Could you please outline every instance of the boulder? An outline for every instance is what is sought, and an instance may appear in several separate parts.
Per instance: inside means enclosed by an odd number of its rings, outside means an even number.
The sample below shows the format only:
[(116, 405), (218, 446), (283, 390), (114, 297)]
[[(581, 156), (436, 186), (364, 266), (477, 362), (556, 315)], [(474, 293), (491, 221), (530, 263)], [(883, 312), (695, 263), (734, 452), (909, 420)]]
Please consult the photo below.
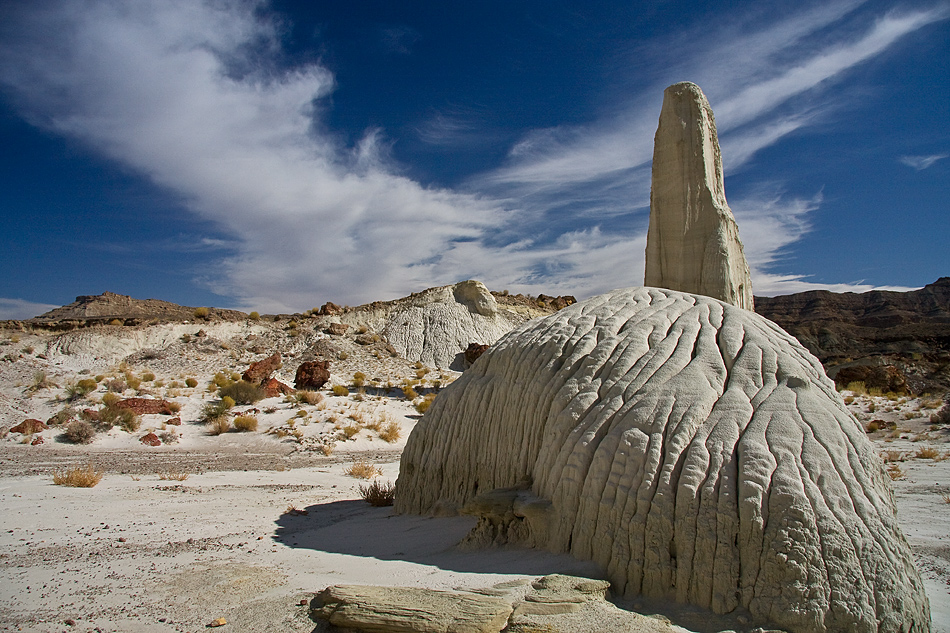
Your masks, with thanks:
[(512, 610), (510, 602), (502, 598), (469, 593), (441, 591), (418, 588), (345, 585), (327, 587), (315, 598), (319, 608), (313, 610), (314, 615), (328, 621), (335, 626), (355, 628), (361, 631), (384, 633), (497, 633), (505, 627)]
[(246, 371), (241, 375), (243, 380), (254, 385), (260, 386), (269, 380), (273, 372), (281, 367), (281, 358), (279, 353), (276, 353), (260, 361), (252, 362)]
[(474, 543), (520, 543), (595, 561), (619, 594), (694, 604), (717, 613), (747, 613), (756, 624), (777, 626), (793, 633), (837, 631), (929, 631), (929, 605), (908, 545), (898, 525), (890, 481), (861, 424), (849, 412), (816, 358), (776, 325), (754, 313), (708, 297), (652, 288), (618, 290), (578, 303), (548, 317), (531, 321), (501, 339), (437, 398), (411, 434), (401, 460), (395, 511), (428, 515), (454, 507), (480, 516), (470, 540)]
[(346, 324), (340, 323), (329, 323), (325, 329), (326, 332), (332, 335), (337, 336), (343, 336), (349, 328), (350, 326)]
[(179, 426), (182, 424), (181, 419), (180, 417), (175, 417), (170, 419), (165, 422), (168, 425)]
[(154, 432), (150, 432), (140, 437), (140, 442), (148, 446), (160, 446), (162, 443), (158, 436)]
[(341, 307), (331, 302), (327, 302), (319, 310), (318, 314), (324, 316), (328, 316), (339, 315), (344, 313), (344, 309)]
[(281, 382), (274, 378), (270, 378), (263, 386), (265, 397), (269, 398), (292, 393), (294, 390), (289, 386)]
[(313, 390), (320, 389), (330, 378), (329, 365), (329, 361), (310, 361), (302, 363), (296, 370), (294, 385), (296, 389), (302, 390), (307, 389)]
[(140, 398), (130, 398), (119, 401), (115, 405), (116, 407), (130, 410), (137, 415), (154, 414), (171, 415), (176, 412), (172, 410), (171, 403), (162, 399)]
[(468, 365), (473, 364), (489, 347), (489, 345), (475, 343), (471, 343), (466, 349), (464, 353), (465, 360)]
[(11, 428), (10, 432), (26, 434), (31, 434), (38, 433), (49, 428), (47, 425), (40, 420), (36, 419), (27, 419)]
[(754, 309), (750, 274), (735, 220), (725, 198), (722, 165), (713, 112), (702, 90), (694, 83), (682, 82), (666, 88), (656, 134), (652, 170), (650, 217), (646, 251), (645, 285), (705, 295), (750, 310)]

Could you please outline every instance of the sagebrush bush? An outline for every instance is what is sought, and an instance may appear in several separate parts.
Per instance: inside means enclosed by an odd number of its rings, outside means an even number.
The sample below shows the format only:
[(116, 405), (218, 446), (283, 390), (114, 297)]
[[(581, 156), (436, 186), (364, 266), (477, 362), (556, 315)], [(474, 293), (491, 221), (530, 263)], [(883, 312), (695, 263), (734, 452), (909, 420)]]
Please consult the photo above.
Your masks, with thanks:
[(344, 469), (344, 474), (352, 477), (366, 479), (371, 479), (382, 474), (382, 472), (376, 465), (361, 459)]
[(98, 422), (99, 426), (106, 430), (110, 429), (114, 426), (118, 426), (128, 432), (135, 432), (141, 427), (141, 419), (131, 410), (113, 405), (105, 407), (99, 411), (99, 418)]
[(208, 434), (216, 436), (228, 432), (230, 429), (230, 420), (225, 414), (214, 418), (208, 421)]
[(243, 415), (235, 418), (233, 423), (235, 431), (244, 432), (252, 432), (257, 430), (258, 426), (258, 420), (255, 416)]
[(348, 396), (349, 392), (348, 388), (342, 385), (333, 385), (332, 390), (333, 394), (337, 396)]
[(360, 496), (372, 506), (379, 507), (392, 506), (395, 498), (395, 484), (391, 482), (380, 483), (377, 479), (367, 486), (359, 485)]
[(115, 379), (108, 382), (106, 386), (109, 392), (117, 393), (121, 393), (125, 391), (129, 388), (128, 384), (123, 380), (119, 379)]
[(99, 483), (103, 476), (103, 472), (95, 470), (91, 464), (85, 468), (74, 468), (59, 472), (54, 472), (53, 479), (54, 484), (75, 487), (93, 487)]
[(253, 311), (248, 315), (248, 319), (256, 321), (260, 319), (260, 315), (257, 311)]
[(96, 431), (92, 424), (86, 421), (80, 420), (72, 420), (66, 427), (63, 433), (63, 439), (71, 443), (78, 444), (88, 444), (95, 438)]
[(65, 397), (67, 401), (74, 401), (84, 397), (96, 389), (98, 385), (95, 380), (91, 378), (78, 380), (77, 382), (67, 386)]
[(364, 373), (359, 371), (354, 373), (353, 378), (353, 382), (354, 386), (358, 387), (362, 387), (365, 383), (366, 377)]
[(130, 372), (126, 372), (124, 376), (125, 381), (129, 388), (134, 390), (138, 390), (141, 384), (141, 380), (134, 375), (134, 374)]
[(415, 404), (415, 408), (419, 414), (423, 414), (429, 409), (437, 394), (431, 393), (423, 397), (421, 401)]
[(243, 380), (239, 380), (218, 389), (219, 394), (222, 398), (229, 397), (237, 404), (251, 404), (263, 399), (265, 394), (263, 389), (259, 386), (247, 382)]
[(108, 392), (102, 395), (102, 401), (103, 405), (108, 406), (112, 406), (119, 402), (122, 398), (114, 392)]
[(142, 374), (142, 380), (146, 382), (151, 382), (155, 381), (155, 374), (151, 372), (147, 372)]
[(324, 401), (324, 396), (320, 393), (309, 390), (300, 390), (295, 393), (295, 398), (298, 403), (303, 403), (311, 405), (317, 405)]
[(203, 319), (208, 317), (210, 312), (209, 308), (205, 307), (199, 307), (194, 310), (193, 316), (199, 319)]
[(57, 426), (68, 422), (74, 418), (77, 414), (77, 412), (74, 408), (67, 406), (53, 415), (47, 420), (47, 424), (53, 426)]
[(411, 401), (418, 397), (418, 393), (414, 390), (412, 386), (407, 385), (403, 387), (403, 394), (406, 400)]
[(185, 385), (190, 388), (194, 388), (198, 386), (198, 382), (195, 378), (191, 377), (190, 377), (185, 380)]

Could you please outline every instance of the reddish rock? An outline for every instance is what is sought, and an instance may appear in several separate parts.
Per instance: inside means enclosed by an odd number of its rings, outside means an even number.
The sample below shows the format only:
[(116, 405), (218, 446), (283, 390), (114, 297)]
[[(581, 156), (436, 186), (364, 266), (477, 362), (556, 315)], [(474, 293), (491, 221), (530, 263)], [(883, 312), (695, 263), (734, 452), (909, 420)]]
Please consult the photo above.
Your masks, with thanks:
[(279, 352), (260, 361), (252, 363), (242, 376), (243, 380), (249, 383), (260, 386), (267, 382), (275, 371), (281, 367), (281, 360)]
[(171, 415), (175, 413), (171, 408), (171, 403), (165, 400), (141, 398), (130, 398), (118, 402), (114, 405), (118, 408), (122, 408), (130, 410), (137, 415), (152, 414), (156, 414)]
[(489, 346), (484, 344), (471, 343), (465, 351), (464, 354), (465, 359), (468, 364), (472, 364), (487, 350)]
[(327, 326), (326, 331), (327, 332), (332, 335), (340, 336), (344, 335), (349, 327), (349, 325), (340, 323), (332, 323)]
[(290, 387), (274, 378), (270, 378), (263, 386), (265, 397), (275, 397), (279, 395), (292, 393), (294, 390)]
[(140, 438), (140, 441), (144, 444), (150, 446), (160, 446), (162, 442), (155, 433), (150, 432)]
[(30, 444), (34, 446), (39, 445), (44, 443), (44, 440), (42, 436), (37, 436)]
[(81, 414), (82, 418), (88, 421), (92, 422), (99, 421), (100, 417), (99, 411), (89, 408), (85, 408)]
[(182, 424), (181, 419), (180, 417), (176, 417), (170, 419), (166, 421), (166, 424), (170, 425), (179, 426)]
[(296, 389), (319, 389), (330, 379), (329, 365), (329, 361), (310, 361), (303, 363), (297, 368), (295, 378), (295, 385)]
[(41, 431), (50, 428), (40, 420), (34, 419), (27, 419), (19, 424), (11, 428), (10, 432), (29, 434), (37, 433)]
[(344, 309), (337, 305), (331, 302), (326, 302), (320, 309), (318, 314), (323, 316), (334, 315), (339, 315), (344, 313)]

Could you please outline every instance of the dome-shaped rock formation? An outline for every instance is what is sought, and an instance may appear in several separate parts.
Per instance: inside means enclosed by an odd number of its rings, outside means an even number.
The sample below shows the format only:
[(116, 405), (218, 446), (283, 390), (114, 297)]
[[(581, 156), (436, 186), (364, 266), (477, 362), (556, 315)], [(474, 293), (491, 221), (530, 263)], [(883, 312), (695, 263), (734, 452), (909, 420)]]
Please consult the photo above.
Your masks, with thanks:
[(471, 537), (475, 542), (518, 542), (597, 561), (618, 593), (691, 603), (721, 613), (742, 613), (797, 633), (833, 631), (929, 631), (929, 606), (906, 541), (897, 524), (893, 496), (881, 462), (856, 419), (847, 410), (818, 361), (780, 327), (753, 313), (707, 297), (651, 288), (612, 291), (529, 323), (505, 336), (435, 400), (410, 437), (401, 462), (395, 510), (404, 513), (439, 513), (455, 508), (481, 517)]

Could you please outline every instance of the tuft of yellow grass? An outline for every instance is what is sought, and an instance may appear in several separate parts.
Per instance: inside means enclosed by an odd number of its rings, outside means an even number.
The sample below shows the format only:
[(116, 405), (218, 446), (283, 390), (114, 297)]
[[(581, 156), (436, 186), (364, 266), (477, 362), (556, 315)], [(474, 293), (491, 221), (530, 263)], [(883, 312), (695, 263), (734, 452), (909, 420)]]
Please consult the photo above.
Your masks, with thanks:
[(933, 459), (937, 458), (941, 454), (938, 450), (932, 447), (922, 447), (915, 452), (915, 457), (919, 459)]
[(394, 502), (395, 494), (395, 485), (391, 482), (387, 482), (383, 484), (376, 480), (367, 486), (360, 485), (359, 489), (361, 497), (373, 506), (377, 507), (392, 506)]
[(189, 473), (181, 471), (167, 471), (158, 473), (159, 480), (176, 481), (183, 481), (188, 479)]
[(344, 469), (344, 474), (357, 478), (366, 479), (371, 479), (382, 474), (382, 471), (376, 465), (361, 459)]
[(887, 468), (887, 473), (889, 477), (893, 480), (903, 479), (907, 474), (902, 470), (898, 464), (894, 463), (895, 464), (890, 464)]
[(230, 419), (225, 415), (219, 415), (210, 420), (207, 426), (209, 435), (219, 435), (228, 432), (231, 426)]
[(398, 423), (394, 421), (390, 421), (378, 434), (380, 438), (389, 443), (393, 443), (399, 440), (401, 436), (401, 431)]
[(104, 475), (103, 471), (97, 471), (91, 464), (84, 468), (75, 467), (61, 472), (55, 472), (53, 476), (53, 483), (56, 485), (61, 485), (73, 487), (81, 487), (88, 488), (93, 487), (99, 483)]
[(252, 432), (257, 430), (258, 426), (258, 419), (253, 416), (239, 416), (234, 419), (234, 430), (241, 432)]

